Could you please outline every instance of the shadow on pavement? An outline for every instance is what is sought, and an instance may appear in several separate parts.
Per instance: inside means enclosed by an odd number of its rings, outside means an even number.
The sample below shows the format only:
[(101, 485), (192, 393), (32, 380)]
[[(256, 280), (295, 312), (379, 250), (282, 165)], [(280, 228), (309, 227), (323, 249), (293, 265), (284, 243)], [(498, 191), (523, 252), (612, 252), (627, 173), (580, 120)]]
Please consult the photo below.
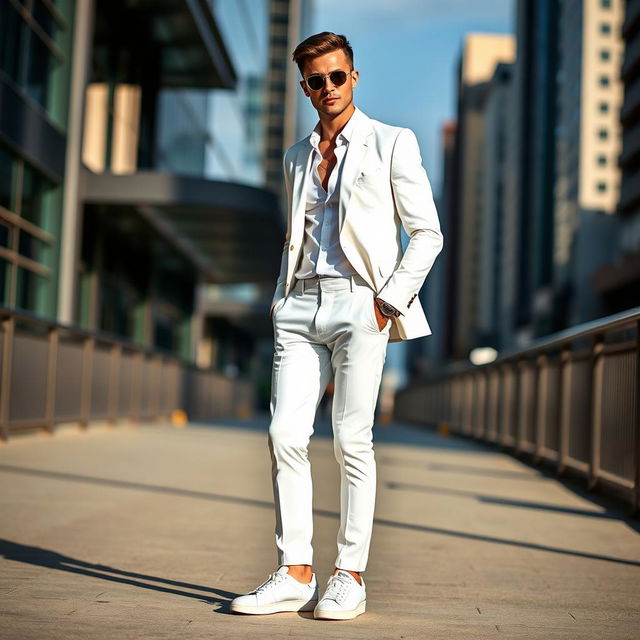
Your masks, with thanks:
[[(274, 506), (272, 501), (260, 500), (238, 496), (233, 496), (186, 489), (106, 478), (102, 478), (70, 473), (25, 468), (12, 465), (0, 464), (0, 471), (31, 475), (47, 478), (143, 491), (169, 494), (214, 501), (232, 503), (272, 510)], [(640, 567), (640, 562), (599, 554), (576, 551), (569, 549), (487, 535), (403, 522), (376, 517), (373, 522), (379, 526), (386, 526), (401, 530), (407, 530), (449, 536), (471, 540), (536, 550), (564, 555), (604, 561)], [(340, 516), (339, 512), (320, 509), (313, 509), (313, 515), (320, 517), (325, 517), (339, 520)], [(189, 593), (190, 597), (199, 597)]]
[(451, 495), (459, 497), (468, 497), (484, 503), (506, 506), (540, 510), (596, 518), (615, 520), (624, 522), (636, 530), (640, 527), (640, 523), (612, 510), (596, 511), (529, 501), (522, 501), (508, 498), (489, 496), (463, 490), (399, 482), (385, 482), (386, 488), (393, 490), (400, 490)]
[[(443, 436), (439, 435), (431, 429), (417, 425), (395, 422), (385, 426), (377, 421), (374, 425), (374, 442), (417, 446), (438, 449), (449, 449), (459, 451), (471, 451), (475, 453), (491, 453), (483, 445), (452, 436)], [(249, 420), (243, 420), (235, 418), (222, 419), (213, 421), (197, 421), (189, 422), (189, 427), (202, 428), (237, 428), (263, 432), (266, 438), (270, 419), (268, 414), (262, 413)], [(332, 429), (330, 419), (324, 416), (317, 415), (314, 425), (314, 437), (332, 438)]]
[[(207, 586), (192, 584), (115, 568), (107, 565), (95, 564), (39, 547), (17, 543), (12, 541), (0, 538), (0, 556), (5, 559), (97, 578), (109, 581), (191, 598), (197, 599), (208, 604), (217, 604), (228, 610), (228, 602), (238, 594)], [(214, 597), (189, 592), (182, 589), (194, 590), (213, 593)], [(138, 580), (156, 582), (161, 584), (149, 584)], [(169, 585), (180, 588), (173, 588), (161, 585)]]

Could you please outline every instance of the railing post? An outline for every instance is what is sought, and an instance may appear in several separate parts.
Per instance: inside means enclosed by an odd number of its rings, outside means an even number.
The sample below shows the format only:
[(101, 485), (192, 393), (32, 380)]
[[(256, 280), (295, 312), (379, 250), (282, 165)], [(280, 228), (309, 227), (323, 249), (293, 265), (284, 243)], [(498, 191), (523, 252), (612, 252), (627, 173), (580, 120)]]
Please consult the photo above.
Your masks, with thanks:
[(10, 411), (10, 398), (12, 373), (13, 347), (15, 320), (13, 316), (10, 316), (2, 318), (3, 343), (2, 364), (0, 387), (0, 437), (3, 441), (7, 441), (9, 437)]
[(591, 416), (591, 442), (588, 487), (591, 491), (596, 485), (598, 480), (600, 465), (601, 432), (602, 426), (602, 400), (603, 380), (604, 358), (604, 334), (596, 334), (593, 347), (592, 362), (592, 391)]
[(571, 400), (573, 365), (571, 346), (568, 344), (563, 346), (561, 358), (561, 371), (560, 382), (561, 386), (560, 397), (560, 428), (557, 472), (561, 477), (566, 471), (566, 463), (569, 453), (569, 443), (572, 411)]
[(108, 395), (108, 409), (109, 421), (112, 426), (116, 424), (118, 416), (119, 388), (119, 376), (122, 347), (121, 343), (112, 343), (110, 351), (110, 365)]
[(534, 376), (537, 381), (534, 385), (534, 421), (534, 430), (535, 438), (533, 456), (533, 460), (534, 464), (540, 464), (542, 457), (541, 452), (543, 448), (545, 440), (545, 422), (547, 418), (549, 397), (549, 365), (547, 353), (540, 353), (536, 358), (536, 367), (537, 375), (534, 371)]
[(635, 484), (632, 508), (635, 515), (640, 511), (640, 319), (636, 323), (636, 365), (635, 388), (635, 440), (634, 445), (635, 461)]
[(513, 378), (513, 367), (509, 361), (500, 365), (499, 405), (498, 418), (498, 443), (501, 449), (507, 448), (510, 444), (511, 435), (509, 426), (512, 422), (513, 418), (513, 395), (514, 391)]
[(140, 422), (142, 390), (142, 374), (144, 358), (144, 352), (139, 349), (133, 355), (132, 373), (131, 406), (131, 420), (135, 423)]
[(515, 369), (516, 370), (515, 377), (516, 403), (516, 413), (515, 446), (514, 451), (516, 455), (521, 455), (524, 450), (523, 446), (525, 435), (526, 384), (527, 380), (526, 371), (527, 361), (526, 357), (521, 357), (517, 359)]
[(487, 400), (488, 390), (488, 383), (487, 368), (483, 367), (476, 371), (477, 382), (476, 387), (477, 391), (476, 398), (477, 403), (476, 412), (477, 419), (476, 430), (476, 437), (482, 440), (487, 440), (487, 412), (488, 404)]
[(464, 418), (464, 429), (463, 433), (468, 436), (473, 436), (473, 390), (474, 384), (473, 373), (468, 373), (465, 377), (465, 394), (464, 407), (465, 411)]
[(87, 336), (84, 341), (83, 350), (83, 360), (81, 386), (80, 425), (82, 429), (87, 429), (89, 424), (91, 408), (92, 379), (93, 375), (93, 358), (95, 339), (93, 336)]
[(48, 332), (49, 342), (46, 387), (45, 416), (45, 428), (48, 433), (53, 434), (55, 429), (55, 407), (57, 360), (59, 340), (59, 329), (56, 325), (50, 327)]

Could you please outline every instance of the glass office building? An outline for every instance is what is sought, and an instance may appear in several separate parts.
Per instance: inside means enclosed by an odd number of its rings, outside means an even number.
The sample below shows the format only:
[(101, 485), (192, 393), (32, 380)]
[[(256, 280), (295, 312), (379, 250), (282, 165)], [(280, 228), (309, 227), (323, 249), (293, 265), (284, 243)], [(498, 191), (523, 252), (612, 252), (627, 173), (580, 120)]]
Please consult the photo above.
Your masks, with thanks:
[(267, 63), (268, 1), (154, 0), (83, 0), (1, 0), (0, 13), (0, 304), (117, 337), (147, 348), (165, 350), (195, 361), (204, 323), (196, 292), (206, 284), (268, 282), (277, 271), (283, 230), (275, 193), (262, 187), (262, 83)]
[(70, 0), (47, 1), (43, 0), (4, 0), (0, 5), (0, 304), (48, 317), (55, 317), (59, 259), (66, 135), (67, 126), (74, 3)]

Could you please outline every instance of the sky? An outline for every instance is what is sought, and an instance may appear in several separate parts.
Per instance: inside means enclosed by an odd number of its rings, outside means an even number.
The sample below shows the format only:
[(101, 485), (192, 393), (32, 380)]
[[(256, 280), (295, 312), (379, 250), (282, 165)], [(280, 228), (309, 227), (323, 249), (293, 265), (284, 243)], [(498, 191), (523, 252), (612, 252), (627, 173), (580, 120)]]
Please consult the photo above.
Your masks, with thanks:
[[(353, 49), (355, 67), (360, 73), (359, 85), (355, 90), (354, 103), (369, 116), (389, 124), (412, 128), (418, 138), (425, 167), (436, 196), (440, 195), (442, 170), (442, 149), (440, 135), (443, 124), (455, 116), (455, 82), (456, 70), (465, 34), (472, 32), (508, 34), (514, 30), (514, 0), (314, 0), (314, 11), (310, 33), (302, 33), (302, 38), (324, 30), (346, 35)], [(308, 102), (303, 112), (305, 126), (310, 131), (317, 121), (317, 114)]]

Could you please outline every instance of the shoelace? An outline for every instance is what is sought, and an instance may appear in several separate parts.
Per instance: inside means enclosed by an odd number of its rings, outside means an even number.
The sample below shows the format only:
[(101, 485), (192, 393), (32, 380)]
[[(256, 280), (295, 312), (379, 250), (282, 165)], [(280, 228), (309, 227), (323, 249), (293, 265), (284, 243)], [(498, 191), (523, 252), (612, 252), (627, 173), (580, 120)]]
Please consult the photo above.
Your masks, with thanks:
[(341, 604), (351, 584), (351, 580), (345, 576), (340, 574), (337, 574), (329, 577), (327, 589), (325, 593), (324, 598), (335, 600), (339, 604)]
[(285, 579), (284, 575), (276, 572), (272, 572), (266, 581), (256, 588), (255, 593), (257, 594), (261, 592), (265, 591), (273, 587), (281, 582)]

